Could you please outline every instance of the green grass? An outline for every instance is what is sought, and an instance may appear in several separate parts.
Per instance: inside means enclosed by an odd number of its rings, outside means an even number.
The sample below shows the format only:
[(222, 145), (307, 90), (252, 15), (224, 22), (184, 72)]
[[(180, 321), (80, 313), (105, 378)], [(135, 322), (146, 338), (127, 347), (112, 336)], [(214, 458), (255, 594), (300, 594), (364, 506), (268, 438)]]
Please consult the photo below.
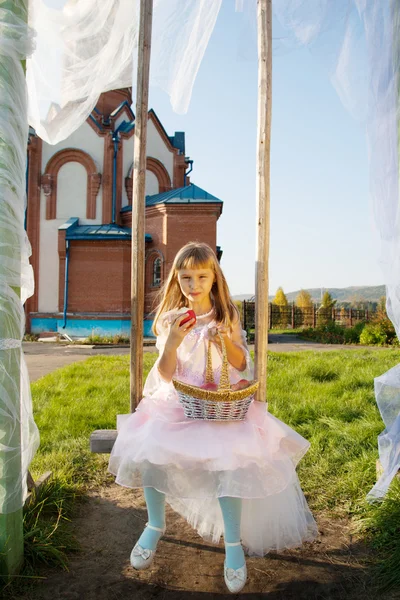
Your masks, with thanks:
[[(364, 536), (373, 546), (377, 556), (382, 560), (376, 576), (391, 587), (400, 585), (400, 538), (398, 534), (400, 511), (400, 486), (393, 485), (390, 496), (380, 505), (372, 507), (366, 503), (365, 496), (376, 480), (377, 436), (383, 428), (374, 397), (373, 379), (400, 362), (400, 350), (369, 350), (285, 353), (270, 353), (268, 367), (268, 396), (270, 412), (288, 424), (311, 442), (310, 449), (299, 465), (299, 476), (312, 510), (328, 511), (332, 517), (350, 515)], [(90, 454), (89, 437), (93, 429), (116, 428), (116, 414), (129, 413), (129, 356), (97, 356), (61, 369), (32, 384), (32, 391), (35, 419), (41, 434), (41, 445), (30, 468), (36, 476), (47, 470), (53, 470), (54, 481), (43, 494), (47, 499), (41, 510), (40, 520), (34, 524), (38, 509), (32, 508), (26, 530), (37, 531), (29, 540), (32, 569), (39, 560), (65, 565), (65, 550), (75, 550), (74, 542), (68, 538), (66, 524), (71, 517), (74, 495), (79, 496), (87, 487), (98, 485), (112, 479), (107, 473), (108, 456)], [(157, 355), (153, 353), (144, 353), (144, 370), (146, 376)], [(47, 510), (50, 516), (48, 529), (41, 519)], [(62, 525), (59, 538), (55, 525), (58, 520)], [(48, 550), (54, 538), (55, 551)]]
[(5, 600), (20, 600), (25, 594), (35, 590), (35, 584), (44, 577), (37, 575), (39, 566), (61, 567), (66, 570), (68, 569), (68, 556), (71, 552), (79, 551), (79, 546), (69, 526), (70, 520), (73, 516), (77, 498), (83, 500), (72, 486), (55, 479), (41, 487), (34, 500), (24, 510), (23, 522), (24, 540), (24, 565), (21, 573), (8, 581), (4, 578), (0, 578), (0, 597)]
[(376, 481), (377, 435), (384, 429), (376, 404), (373, 385), (374, 378), (400, 362), (400, 351), (349, 351), (315, 353), (271, 354), (268, 367), (268, 385), (269, 411), (292, 427), (311, 442), (311, 447), (299, 466), (299, 476), (313, 508), (319, 510), (328, 508), (337, 514), (359, 514), (368, 509), (364, 496)]
[(292, 335), (296, 335), (296, 336), (302, 333), (303, 332), (303, 328), (288, 329), (284, 329), (280, 328), (276, 327), (278, 328), (272, 328), (268, 330), (269, 335), (270, 334), (275, 334)]
[(103, 336), (96, 334), (92, 333), (89, 337), (82, 341), (77, 342), (83, 344), (108, 344), (112, 345), (119, 344), (129, 344), (130, 340), (128, 336), (125, 336), (118, 334), (111, 336)]
[[(98, 356), (90, 358), (83, 363), (75, 363), (46, 376), (31, 385), (35, 420), (41, 435), (40, 447), (31, 465), (31, 471), (37, 476), (50, 469), (59, 480), (79, 490), (102, 483), (107, 479), (106, 466), (108, 462), (108, 455), (98, 455), (90, 453), (89, 442), (90, 433), (96, 429), (116, 429), (116, 415), (128, 413), (130, 404), (129, 395), (129, 356)], [(144, 353), (144, 376), (146, 377), (157, 355), (152, 353)]]

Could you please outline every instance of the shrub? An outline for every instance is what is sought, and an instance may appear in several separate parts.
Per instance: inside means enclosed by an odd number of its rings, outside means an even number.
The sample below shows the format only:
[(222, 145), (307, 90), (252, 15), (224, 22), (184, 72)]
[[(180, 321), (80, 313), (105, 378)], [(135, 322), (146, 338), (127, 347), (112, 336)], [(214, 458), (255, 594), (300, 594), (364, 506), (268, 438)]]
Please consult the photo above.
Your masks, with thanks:
[(398, 340), (397, 338), (395, 329), (391, 321), (387, 318), (378, 322), (379, 325), (386, 336), (386, 343), (390, 344), (394, 344), (396, 345), (398, 344)]
[(93, 333), (89, 336), (82, 342), (85, 344), (111, 344), (109, 345), (116, 344), (127, 344), (130, 342), (130, 338), (128, 336), (124, 336), (120, 334), (116, 334), (113, 336), (103, 336)]
[(29, 333), (25, 333), (23, 340), (23, 341), (34, 342), (38, 341), (39, 339), (39, 335), (37, 334)]
[(360, 343), (360, 336), (365, 327), (366, 323), (363, 321), (358, 322), (354, 327), (348, 328), (345, 329), (344, 334), (345, 343), (348, 344), (356, 344)]
[(331, 344), (356, 344), (360, 343), (360, 336), (365, 326), (365, 322), (360, 322), (351, 328), (346, 328), (333, 322), (331, 322), (324, 325), (321, 325), (314, 329), (310, 328), (304, 330), (301, 336), (307, 339), (310, 339), (317, 342)]
[(382, 324), (378, 323), (372, 323), (366, 325), (363, 330), (360, 336), (360, 344), (365, 345), (375, 345), (382, 346), (388, 344), (388, 337)]
[(316, 341), (321, 343), (336, 344), (340, 344), (345, 343), (345, 328), (335, 324), (333, 321), (325, 325), (321, 325), (315, 329), (311, 328), (304, 330), (302, 337)]

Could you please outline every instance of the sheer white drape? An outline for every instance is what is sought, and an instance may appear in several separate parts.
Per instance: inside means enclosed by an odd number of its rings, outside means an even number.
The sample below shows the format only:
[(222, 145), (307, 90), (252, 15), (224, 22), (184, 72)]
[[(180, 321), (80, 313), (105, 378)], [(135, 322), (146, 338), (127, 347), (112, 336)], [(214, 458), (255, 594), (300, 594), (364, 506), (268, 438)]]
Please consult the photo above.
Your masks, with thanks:
[(27, 491), (27, 470), (39, 443), (39, 435), (33, 419), (29, 382), (21, 344), (24, 331), (24, 314), (23, 303), (33, 292), (33, 273), (29, 262), (30, 248), (24, 228), (26, 151), (28, 134), (27, 113), (27, 101), (24, 72), (21, 63), (31, 49), (31, 39), (22, 15), (18, 18), (8, 10), (0, 8), (0, 514), (15, 512), (21, 506)]
[[(366, 125), (370, 160), (371, 193), (376, 225), (382, 240), (381, 259), (387, 291), (388, 314), (400, 335), (400, 267), (398, 127), (398, 99), (399, 43), (398, 10), (394, 1), (358, 0), (273, 0), (275, 16), (286, 30), (287, 35), (273, 41), (275, 49), (296, 44), (306, 44), (328, 65), (333, 83), (344, 105)], [(139, 0), (29, 0), (29, 24), (36, 32), (36, 48), (27, 61), (27, 81), (29, 96), (29, 122), (43, 139), (54, 144), (69, 136), (89, 115), (101, 92), (132, 85), (132, 75), (136, 70), (136, 51), (138, 32)], [(28, 381), (22, 357), (18, 382), (9, 357), (19, 346), (23, 331), (23, 302), (32, 292), (32, 274), (28, 264), (29, 248), (23, 226), (24, 219), (25, 169), (27, 131), (23, 74), (18, 62), (30, 53), (30, 36), (22, 22), (10, 22), (9, 11), (0, 8), (0, 136), (2, 140), (0, 166), (0, 299), (2, 309), (0, 332), (0, 380), (1, 452), (3, 457), (11, 457), (14, 449), (9, 439), (16, 427), (22, 431), (23, 447), (22, 478), (25, 483), (27, 469), (38, 443), (38, 433), (33, 421)], [(187, 110), (194, 81), (218, 15), (222, 0), (155, 0), (151, 69), (151, 83), (160, 86), (170, 95), (173, 108), (181, 113)], [(400, 365), (376, 380), (376, 397), (387, 430), (380, 437), (380, 455), (385, 473), (370, 493), (370, 498), (382, 497), (399, 465)], [(0, 484), (0, 512), (15, 511), (21, 504), (21, 496)], [(4, 382), (12, 386), (21, 385), (22, 411), (15, 413), (4, 390)], [(243, 19), (255, 14), (255, 0), (237, 0), (230, 5), (243, 13)], [(12, 286), (21, 287), (21, 299), (13, 292)]]
[[(29, 92), (29, 122), (43, 139), (54, 144), (64, 139), (83, 123), (94, 107), (100, 94), (105, 91), (130, 86), (136, 81), (137, 58), (137, 47), (140, 1), (136, 0), (87, 0), (59, 2), (62, 8), (49, 8), (56, 5), (54, 0), (30, 0), (30, 24), (37, 33), (36, 50), (28, 62), (27, 81)], [(159, 86), (170, 95), (172, 106), (176, 112), (186, 112), (189, 104), (195, 78), (217, 18), (222, 0), (154, 0), (150, 84)]]
[[(398, 147), (399, 117), (400, 5), (394, 0), (381, 1), (371, 0), (319, 0), (313, 3), (306, 0), (275, 0), (274, 5), (276, 15), (297, 42), (308, 45), (329, 67), (332, 82), (343, 104), (366, 129), (370, 171), (370, 190), (375, 225), (381, 240), (381, 248), (377, 250), (386, 286), (387, 312), (400, 338), (400, 241), (399, 196), (399, 162)], [(376, 400), (386, 428), (378, 438), (380, 459), (384, 472), (367, 497), (370, 502), (385, 496), (392, 479), (400, 467), (400, 364), (375, 380), (375, 390)]]

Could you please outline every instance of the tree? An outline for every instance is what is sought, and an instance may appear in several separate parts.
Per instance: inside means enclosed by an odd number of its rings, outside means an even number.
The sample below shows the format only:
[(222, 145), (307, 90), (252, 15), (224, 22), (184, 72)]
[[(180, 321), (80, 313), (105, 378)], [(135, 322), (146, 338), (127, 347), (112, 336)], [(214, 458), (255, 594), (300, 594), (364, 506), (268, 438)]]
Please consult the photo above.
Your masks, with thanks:
[(244, 316), (243, 313), (243, 305), (242, 301), (238, 300), (235, 300), (233, 301), (237, 309), (238, 309), (241, 322), (243, 323)]
[(326, 291), (323, 296), (320, 307), (318, 310), (318, 317), (317, 321), (318, 325), (324, 325), (330, 323), (332, 320), (332, 312), (335, 305), (337, 301), (332, 299), (332, 297), (328, 291)]
[(296, 326), (312, 326), (314, 318), (314, 306), (313, 301), (309, 292), (302, 289), (298, 294), (295, 301), (296, 306), (295, 313), (295, 318)]
[(296, 298), (295, 303), (299, 308), (310, 308), (313, 306), (313, 302), (310, 294), (308, 291), (301, 289)]
[(366, 301), (365, 300), (360, 294), (353, 294), (349, 299), (351, 304), (351, 308), (361, 310), (365, 308)]
[(284, 329), (287, 328), (290, 322), (291, 318), (290, 312), (288, 307), (289, 305), (288, 301), (282, 287), (279, 287), (276, 293), (275, 297), (272, 302), (271, 311), (271, 326), (277, 325), (279, 327)]
[(332, 309), (335, 305), (337, 301), (336, 299), (334, 300), (328, 291), (326, 291), (323, 296), (321, 303), (321, 307), (325, 309)]
[(386, 310), (386, 296), (382, 296), (379, 300), (377, 305), (376, 312), (376, 320), (379, 321), (383, 321), (387, 319), (388, 319), (387, 313)]
[(288, 301), (282, 287), (279, 287), (272, 302), (274, 304), (278, 306), (288, 306)]

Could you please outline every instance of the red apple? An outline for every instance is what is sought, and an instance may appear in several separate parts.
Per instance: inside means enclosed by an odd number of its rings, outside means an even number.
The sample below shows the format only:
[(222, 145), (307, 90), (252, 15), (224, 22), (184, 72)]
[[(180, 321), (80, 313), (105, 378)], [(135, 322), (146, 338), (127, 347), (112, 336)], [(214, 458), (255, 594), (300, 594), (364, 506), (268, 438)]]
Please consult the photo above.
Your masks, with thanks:
[(249, 386), (250, 382), (249, 381), (245, 379), (241, 379), (236, 383), (232, 385), (231, 384), (231, 389), (235, 391), (243, 389)]
[(206, 383), (202, 386), (201, 387), (202, 389), (210, 391), (217, 391), (218, 389), (218, 385), (212, 382), (207, 382), (209, 383)]
[(182, 326), (192, 319), (194, 318), (196, 323), (196, 316), (194, 311), (190, 309), (184, 314), (186, 314), (189, 316), (183, 320), (180, 324), (180, 326)]

